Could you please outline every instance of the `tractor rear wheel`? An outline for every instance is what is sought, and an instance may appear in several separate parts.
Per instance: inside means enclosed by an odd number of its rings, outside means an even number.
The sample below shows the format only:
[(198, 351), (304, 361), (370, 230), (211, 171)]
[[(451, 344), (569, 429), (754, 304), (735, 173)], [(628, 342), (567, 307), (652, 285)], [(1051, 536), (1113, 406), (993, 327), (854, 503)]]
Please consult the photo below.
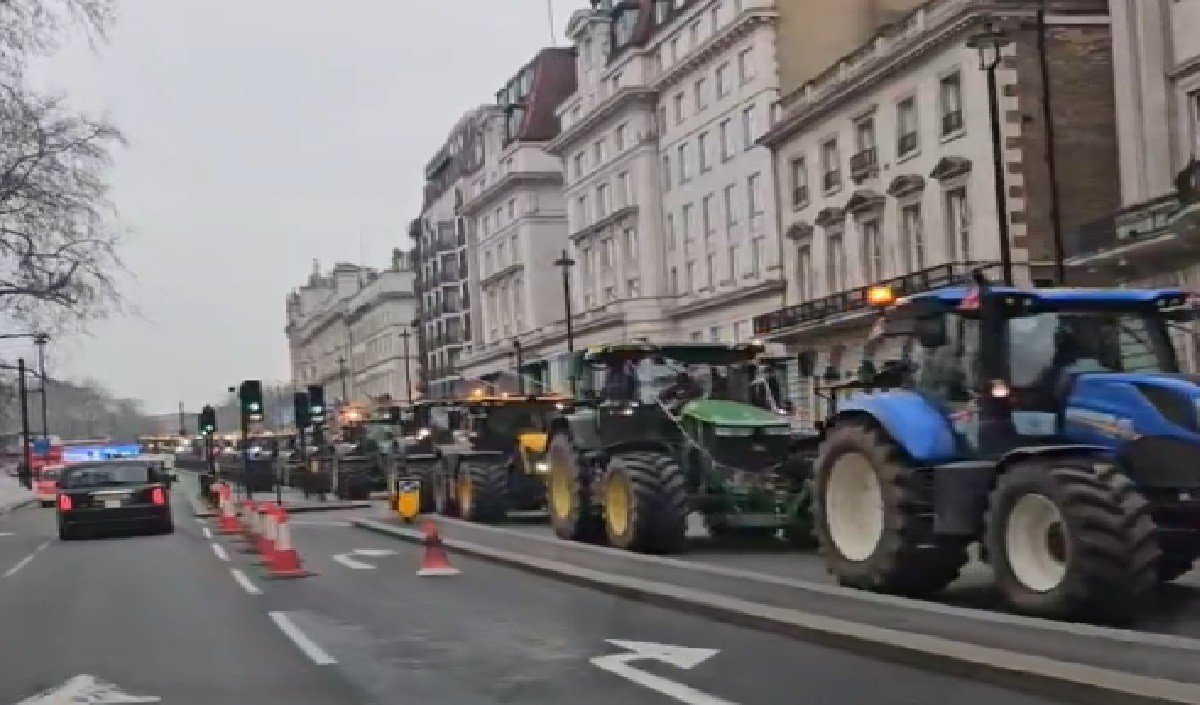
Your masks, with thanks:
[(547, 457), (549, 468), (547, 478), (547, 506), (552, 525), (557, 537), (568, 540), (594, 542), (603, 537), (603, 524), (591, 505), (590, 479), (586, 474), (587, 469), (582, 462), (569, 436), (565, 433), (558, 433), (551, 440)]
[(851, 421), (835, 425), (822, 445), (816, 465), (815, 519), (818, 539), (826, 557), (828, 569), (842, 585), (876, 591), (918, 596), (938, 591), (954, 580), (967, 560), (966, 540), (933, 535), (931, 512), (917, 492), (921, 484), (918, 472), (904, 458), (899, 448), (877, 426)]
[(688, 512), (688, 494), (685, 475), (677, 462), (668, 453), (642, 451), (618, 454), (609, 461), (603, 486), (604, 528), (610, 545), (623, 549), (649, 553), (677, 553), (683, 550)]
[(1174, 554), (1165, 552), (1160, 559), (1158, 571), (1158, 582), (1163, 583), (1172, 582), (1192, 570), (1196, 559), (1189, 554)]
[(1160, 567), (1156, 529), (1147, 500), (1117, 467), (1084, 457), (1063, 457), (1019, 462), (1001, 477), (989, 498), (985, 542), (1000, 592), (1008, 603), (1019, 611), (1048, 617), (1094, 619), (1119, 622), (1128, 619), (1147, 591), (1158, 582)]
[(506, 497), (508, 470), (506, 464), (474, 461), (460, 461), (460, 465), (456, 496), (460, 516), (470, 521), (489, 523), (500, 522), (507, 516)]

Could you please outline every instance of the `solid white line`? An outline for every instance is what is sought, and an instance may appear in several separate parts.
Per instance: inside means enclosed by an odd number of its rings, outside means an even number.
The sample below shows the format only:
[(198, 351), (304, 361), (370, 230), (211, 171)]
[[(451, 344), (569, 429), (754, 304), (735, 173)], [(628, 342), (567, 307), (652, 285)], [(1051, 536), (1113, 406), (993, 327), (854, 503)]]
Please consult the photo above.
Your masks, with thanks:
[(202, 533), (205, 539), (211, 541), (213, 537), (210, 529), (206, 526), (202, 528)]
[(269, 612), (270, 617), (284, 634), (288, 636), (305, 655), (317, 665), (328, 665), (335, 664), (336, 660), (310, 639), (282, 612)]
[(213, 551), (220, 560), (228, 562), (229, 561), (229, 557), (225, 550), (221, 545), (212, 542), (211, 546)]
[(259, 595), (262, 591), (254, 585), (242, 571), (235, 568), (231, 568), (231, 572), (236, 582), (248, 593), (252, 595)]
[(32, 552), (7, 571), (4, 575), (5, 578), (10, 577), (15, 574), (27, 565), (33, 560), (37, 553), (44, 549), (51, 542), (47, 541), (37, 547), (33, 552)]

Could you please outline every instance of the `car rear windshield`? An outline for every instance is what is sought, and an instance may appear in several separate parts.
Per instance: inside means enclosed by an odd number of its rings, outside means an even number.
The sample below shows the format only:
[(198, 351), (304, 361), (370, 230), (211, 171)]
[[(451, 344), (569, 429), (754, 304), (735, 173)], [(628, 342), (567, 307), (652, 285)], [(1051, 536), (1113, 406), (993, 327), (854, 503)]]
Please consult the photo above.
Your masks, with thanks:
[(67, 469), (60, 484), (65, 489), (86, 487), (130, 485), (158, 481), (157, 470), (153, 465), (144, 463), (130, 464), (102, 464), (73, 466)]

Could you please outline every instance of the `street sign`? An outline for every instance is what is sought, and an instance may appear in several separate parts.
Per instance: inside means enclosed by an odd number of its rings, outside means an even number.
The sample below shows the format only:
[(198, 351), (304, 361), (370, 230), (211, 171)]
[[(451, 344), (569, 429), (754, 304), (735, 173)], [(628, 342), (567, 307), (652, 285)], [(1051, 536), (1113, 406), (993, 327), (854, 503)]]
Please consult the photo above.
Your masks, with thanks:
[(43, 438), (38, 438), (33, 441), (32, 447), (34, 454), (43, 455), (49, 453), (50, 447), (50, 440)]

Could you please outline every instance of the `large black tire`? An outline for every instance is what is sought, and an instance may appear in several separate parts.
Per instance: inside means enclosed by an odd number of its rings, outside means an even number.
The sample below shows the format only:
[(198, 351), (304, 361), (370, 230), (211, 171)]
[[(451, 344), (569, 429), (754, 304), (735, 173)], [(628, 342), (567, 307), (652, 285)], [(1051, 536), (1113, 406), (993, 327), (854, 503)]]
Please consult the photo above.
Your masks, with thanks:
[[(816, 464), (814, 513), (817, 537), (829, 571), (842, 585), (880, 592), (917, 596), (936, 592), (952, 582), (968, 559), (965, 539), (934, 536), (932, 529), (932, 509), (919, 492), (922, 482), (919, 471), (909, 464), (896, 444), (878, 427), (864, 422), (846, 421), (836, 425), (822, 444)], [(877, 506), (865, 508), (861, 516), (876, 512), (869, 519), (877, 530), (873, 544), (869, 537), (852, 548), (844, 527), (856, 524), (851, 511), (857, 508), (840, 490), (852, 468), (858, 468), (877, 485), (878, 492), (870, 497)], [(836, 471), (835, 493), (830, 491), (831, 479)], [(836, 534), (831, 529), (831, 523), (838, 527)], [(839, 549), (838, 539), (847, 545)], [(842, 512), (843, 516), (832, 516), (833, 512)]]
[[(460, 516), (470, 521), (492, 523), (503, 521), (508, 513), (506, 499), (508, 468), (505, 464), (460, 460), (459, 476), (460, 490), (456, 497)], [(463, 482), (469, 485), (469, 492), (465, 494), (461, 491)]]
[(1196, 559), (1189, 554), (1182, 554), (1164, 553), (1160, 559), (1158, 569), (1158, 581), (1162, 583), (1172, 582), (1193, 569)]
[(547, 499), (548, 511), (556, 536), (566, 540), (593, 542), (601, 540), (604, 535), (602, 519), (595, 510), (591, 498), (590, 485), (591, 479), (567, 433), (557, 433), (551, 439), (547, 456), (549, 467), (547, 479)]
[(686, 478), (678, 463), (668, 453), (641, 451), (616, 455), (609, 461), (601, 493), (604, 509), (604, 528), (609, 544), (615, 547), (640, 552), (662, 554), (681, 552), (684, 548), (689, 502)]
[(443, 516), (458, 516), (458, 509), (453, 496), (450, 485), (453, 480), (453, 476), (449, 468), (449, 460), (441, 458), (429, 474), (432, 480), (434, 511)]
[[(1001, 594), (1014, 609), (1039, 616), (1119, 622), (1129, 619), (1158, 580), (1160, 551), (1148, 502), (1128, 478), (1113, 465), (1085, 457), (1060, 457), (1043, 459), (1035, 458), (1015, 464), (1000, 478), (990, 496), (986, 524), (985, 543)], [(1052, 574), (1038, 566), (1014, 569), (1010, 547), (1035, 546), (1025, 551), (1027, 555), (1041, 548), (1049, 556), (1059, 555), (1054, 564), (1065, 568), (1055, 583), (1031, 585), (1033, 577)], [(1048, 507), (1050, 502), (1061, 520), (1053, 532), (1044, 532), (1040, 542), (1022, 538), (1021, 522), (1034, 511), (1025, 507)], [(1032, 557), (1017, 557), (1017, 565), (1031, 566)]]
[(153, 532), (160, 535), (167, 535), (174, 534), (175, 528), (172, 517), (168, 517), (157, 523)]

